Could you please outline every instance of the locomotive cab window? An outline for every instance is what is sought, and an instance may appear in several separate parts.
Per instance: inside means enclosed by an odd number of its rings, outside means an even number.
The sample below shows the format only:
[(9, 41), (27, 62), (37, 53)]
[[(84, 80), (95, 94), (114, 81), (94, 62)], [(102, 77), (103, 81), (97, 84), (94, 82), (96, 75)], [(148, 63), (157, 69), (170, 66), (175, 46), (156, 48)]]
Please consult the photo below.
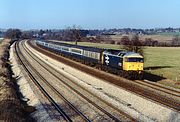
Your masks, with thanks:
[(125, 58), (125, 62), (144, 62), (144, 59), (142, 58)]

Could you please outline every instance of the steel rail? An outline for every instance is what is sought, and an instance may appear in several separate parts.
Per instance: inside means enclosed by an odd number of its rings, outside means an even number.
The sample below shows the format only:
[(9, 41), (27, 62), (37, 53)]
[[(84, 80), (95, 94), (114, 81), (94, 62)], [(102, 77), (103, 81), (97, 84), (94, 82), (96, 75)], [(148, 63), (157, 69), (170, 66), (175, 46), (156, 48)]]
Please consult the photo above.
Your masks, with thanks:
[[(55, 77), (60, 80), (71, 89), (81, 96), (96, 107), (110, 117), (116, 121), (119, 121), (117, 118), (110, 113), (105, 110), (99, 106), (97, 105), (92, 101), (88, 99), (88, 98), (78, 91), (71, 86), (69, 85), (65, 82), (61, 80), (58, 76), (61, 75), (57, 70), (50, 66), (41, 59), (40, 59), (35, 55), (33, 56), (36, 58), (31, 57), (39, 63), (39, 65), (40, 65), (44, 68), (49, 72), (55, 76), (53, 77)], [(136, 119), (135, 118), (131, 116), (126, 113), (125, 113), (113, 106), (107, 102), (105, 101), (101, 98), (88, 91), (88, 90), (77, 84), (75, 84), (72, 80), (72, 83), (84, 90), (88, 93), (95, 97), (96, 98), (104, 103), (108, 106), (112, 108), (125, 116), (130, 119), (132, 120), (130, 121), (136, 121)], [(58, 73), (60, 75), (55, 75), (52, 71), (48, 70), (51, 69)], [(71, 79), (66, 76), (63, 75), (63, 77), (64, 77), (69, 80), (71, 81)], [(42, 63), (44, 63), (44, 65), (48, 65), (49, 68), (46, 67), (41, 64)], [(34, 53), (29, 53), (29, 55), (31, 55)], [(38, 59), (41, 61), (36, 60)], [(29, 50), (31, 52), (28, 48), (27, 50)]]
[(19, 42), (16, 42), (15, 45), (15, 50), (18, 58), (23, 67), (28, 74), (30, 78), (40, 90), (51, 103), (62, 116), (66, 121), (71, 122), (73, 121), (71, 119), (62, 109), (53, 99), (46, 91), (39, 83), (36, 79), (28, 69), (25, 64), (26, 63), (25, 62), (28, 63), (27, 61), (23, 62), (22, 58), (23, 56), (18, 47)]

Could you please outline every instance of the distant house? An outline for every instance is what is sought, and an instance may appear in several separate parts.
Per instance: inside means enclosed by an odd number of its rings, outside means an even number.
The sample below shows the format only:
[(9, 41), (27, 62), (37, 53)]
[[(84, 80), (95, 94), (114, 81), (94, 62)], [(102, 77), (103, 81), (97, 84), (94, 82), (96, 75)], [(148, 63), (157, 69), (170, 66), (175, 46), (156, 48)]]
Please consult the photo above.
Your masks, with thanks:
[(180, 32), (180, 29), (174, 29), (174, 32)]

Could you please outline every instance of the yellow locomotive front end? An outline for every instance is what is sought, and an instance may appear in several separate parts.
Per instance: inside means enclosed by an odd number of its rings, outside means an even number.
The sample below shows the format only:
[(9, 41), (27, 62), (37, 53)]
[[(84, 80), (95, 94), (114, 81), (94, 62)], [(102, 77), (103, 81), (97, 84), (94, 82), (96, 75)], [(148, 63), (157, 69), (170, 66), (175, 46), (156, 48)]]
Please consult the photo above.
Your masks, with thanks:
[(144, 63), (144, 59), (143, 56), (140, 55), (136, 53), (132, 53), (125, 55), (123, 58), (123, 70), (128, 71), (135, 71), (139, 73), (141, 73), (143, 70)]

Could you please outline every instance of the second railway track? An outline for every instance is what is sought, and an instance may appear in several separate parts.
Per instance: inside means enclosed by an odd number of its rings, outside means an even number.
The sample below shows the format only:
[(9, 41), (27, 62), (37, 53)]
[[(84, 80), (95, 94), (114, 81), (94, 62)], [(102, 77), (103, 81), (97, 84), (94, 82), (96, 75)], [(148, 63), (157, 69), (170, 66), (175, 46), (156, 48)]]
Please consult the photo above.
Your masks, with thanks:
[[(111, 75), (106, 75), (102, 72), (98, 72), (96, 69), (88, 68), (82, 66), (77, 63), (73, 63), (73, 61), (69, 61), (68, 59), (64, 58), (53, 53), (30, 44), (33, 47), (39, 51), (57, 60), (61, 60), (64, 63), (72, 66), (76, 68), (86, 72), (99, 78), (107, 81), (110, 80), (111, 82), (112, 83), (126, 89), (126, 90), (131, 91), (137, 94), (149, 99), (157, 102), (168, 107), (173, 109), (177, 111), (180, 111), (180, 105), (179, 98), (180, 98), (179, 94), (180, 92), (177, 90), (176, 90), (166, 87), (148, 82), (140, 81), (131, 81), (123, 79), (118, 78)], [(173, 99), (174, 96), (176, 99)]]

